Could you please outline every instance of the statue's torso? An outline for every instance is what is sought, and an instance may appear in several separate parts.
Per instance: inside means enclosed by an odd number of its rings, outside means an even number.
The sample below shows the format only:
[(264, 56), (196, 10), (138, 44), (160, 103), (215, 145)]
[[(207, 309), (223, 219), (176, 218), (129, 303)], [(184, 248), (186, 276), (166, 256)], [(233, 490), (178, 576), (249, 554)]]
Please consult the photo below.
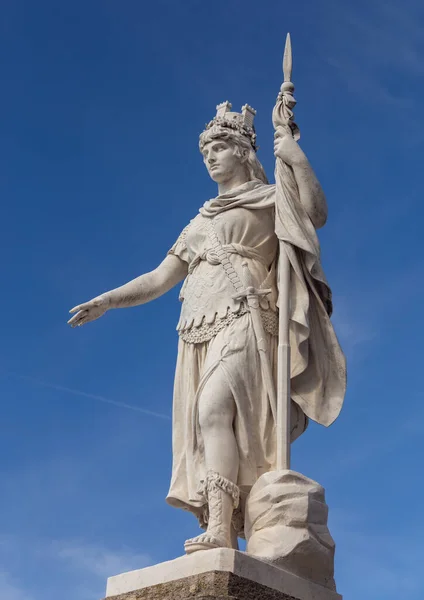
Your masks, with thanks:
[[(179, 253), (189, 264), (189, 272), (181, 291), (180, 298), (183, 302), (180, 320), (177, 328), (183, 337), (194, 328), (211, 325), (231, 315), (239, 314), (243, 309), (241, 302), (233, 297), (237, 291), (212, 249), (212, 242), (210, 234), (210, 218), (198, 214), (184, 231), (183, 242), (184, 250)], [(273, 292), (261, 301), (261, 307), (266, 310), (270, 309), (275, 312), (277, 292), (276, 288), (275, 267), (278, 244), (278, 240), (274, 232), (274, 211), (273, 207), (256, 210), (236, 207), (213, 216), (213, 228), (231, 263), (243, 284), (243, 273), (242, 262), (247, 262), (256, 287), (270, 288)]]

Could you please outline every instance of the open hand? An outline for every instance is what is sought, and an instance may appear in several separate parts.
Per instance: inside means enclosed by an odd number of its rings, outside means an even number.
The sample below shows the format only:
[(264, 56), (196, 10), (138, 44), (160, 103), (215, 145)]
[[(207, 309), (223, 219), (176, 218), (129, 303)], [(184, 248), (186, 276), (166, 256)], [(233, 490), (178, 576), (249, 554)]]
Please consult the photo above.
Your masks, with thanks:
[(279, 158), (289, 165), (292, 166), (300, 164), (307, 160), (302, 150), (294, 138), (289, 128), (278, 127), (274, 136), (274, 155)]
[(101, 295), (85, 303), (76, 306), (69, 311), (71, 313), (77, 313), (67, 322), (72, 327), (76, 327), (97, 319), (101, 317), (110, 307), (110, 303), (107, 297)]

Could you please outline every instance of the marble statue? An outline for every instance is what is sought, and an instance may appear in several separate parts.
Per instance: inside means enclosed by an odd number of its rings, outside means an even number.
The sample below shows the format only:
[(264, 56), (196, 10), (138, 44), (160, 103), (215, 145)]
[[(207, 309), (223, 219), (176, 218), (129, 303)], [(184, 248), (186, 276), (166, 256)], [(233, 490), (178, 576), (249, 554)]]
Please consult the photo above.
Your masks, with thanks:
[[(323, 272), (316, 230), (325, 225), (327, 218), (326, 198), (309, 162), (298, 143), (299, 131), (293, 120), (293, 86), (290, 82), (291, 56), (289, 43), (285, 55), (285, 79), (273, 115), (275, 130), (276, 184), (270, 184), (257, 155), (254, 110), (246, 104), (238, 114), (227, 101), (217, 106), (217, 113), (200, 135), (199, 148), (209, 175), (218, 187), (218, 196), (206, 201), (180, 235), (156, 269), (73, 308), (69, 324), (76, 328), (101, 317), (110, 309), (130, 307), (152, 301), (183, 281), (180, 296), (183, 305), (177, 327), (179, 338), (173, 402), (173, 468), (167, 503), (193, 512), (205, 532), (185, 542), (186, 554), (217, 548), (237, 548), (237, 537), (246, 535), (252, 554), (276, 560), (290, 554), (290, 561), (297, 564), (292, 549), (304, 557), (305, 536), (288, 550), (272, 537), (277, 524), (284, 535), (302, 511), (306, 531), (310, 531), (308, 502), (316, 501), (318, 520), (308, 538), (324, 547), (324, 563), (335, 549), (326, 527), (327, 516), (322, 487), (290, 470), (289, 445), (306, 430), (309, 418), (327, 427), (337, 418), (344, 400), (346, 374), (345, 361), (330, 320), (332, 308), (331, 293)], [(280, 500), (287, 488), (289, 497), (298, 497), (302, 510)], [(274, 521), (264, 522), (272, 512)], [(286, 346), (278, 343), (287, 335)], [(286, 517), (277, 517), (281, 509)]]

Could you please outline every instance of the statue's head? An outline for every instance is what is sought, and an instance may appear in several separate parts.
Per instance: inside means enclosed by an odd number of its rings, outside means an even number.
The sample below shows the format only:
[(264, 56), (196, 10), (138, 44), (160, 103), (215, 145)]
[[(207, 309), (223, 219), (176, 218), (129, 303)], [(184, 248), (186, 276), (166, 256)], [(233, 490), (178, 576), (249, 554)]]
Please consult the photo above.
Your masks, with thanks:
[(228, 101), (217, 106), (217, 113), (214, 119), (207, 125), (205, 131), (200, 135), (199, 147), (204, 157), (204, 161), (210, 176), (216, 183), (222, 183), (238, 174), (242, 174), (246, 181), (258, 179), (268, 184), (264, 170), (256, 155), (257, 148), (256, 143), (256, 135), (253, 122), (256, 111), (246, 104), (242, 109), (242, 113), (230, 112), (232, 106)]

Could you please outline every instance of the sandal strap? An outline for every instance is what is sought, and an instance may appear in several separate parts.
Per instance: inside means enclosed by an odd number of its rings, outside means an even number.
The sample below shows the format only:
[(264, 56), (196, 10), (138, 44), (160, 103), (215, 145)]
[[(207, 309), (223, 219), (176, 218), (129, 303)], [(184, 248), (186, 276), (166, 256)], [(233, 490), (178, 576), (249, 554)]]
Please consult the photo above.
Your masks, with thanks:
[(238, 486), (228, 479), (219, 474), (219, 473), (212, 470), (209, 470), (206, 477), (205, 486), (206, 490), (208, 494), (212, 491), (219, 489), (223, 491), (231, 496), (233, 501), (233, 507), (236, 508), (239, 506), (240, 491)]

